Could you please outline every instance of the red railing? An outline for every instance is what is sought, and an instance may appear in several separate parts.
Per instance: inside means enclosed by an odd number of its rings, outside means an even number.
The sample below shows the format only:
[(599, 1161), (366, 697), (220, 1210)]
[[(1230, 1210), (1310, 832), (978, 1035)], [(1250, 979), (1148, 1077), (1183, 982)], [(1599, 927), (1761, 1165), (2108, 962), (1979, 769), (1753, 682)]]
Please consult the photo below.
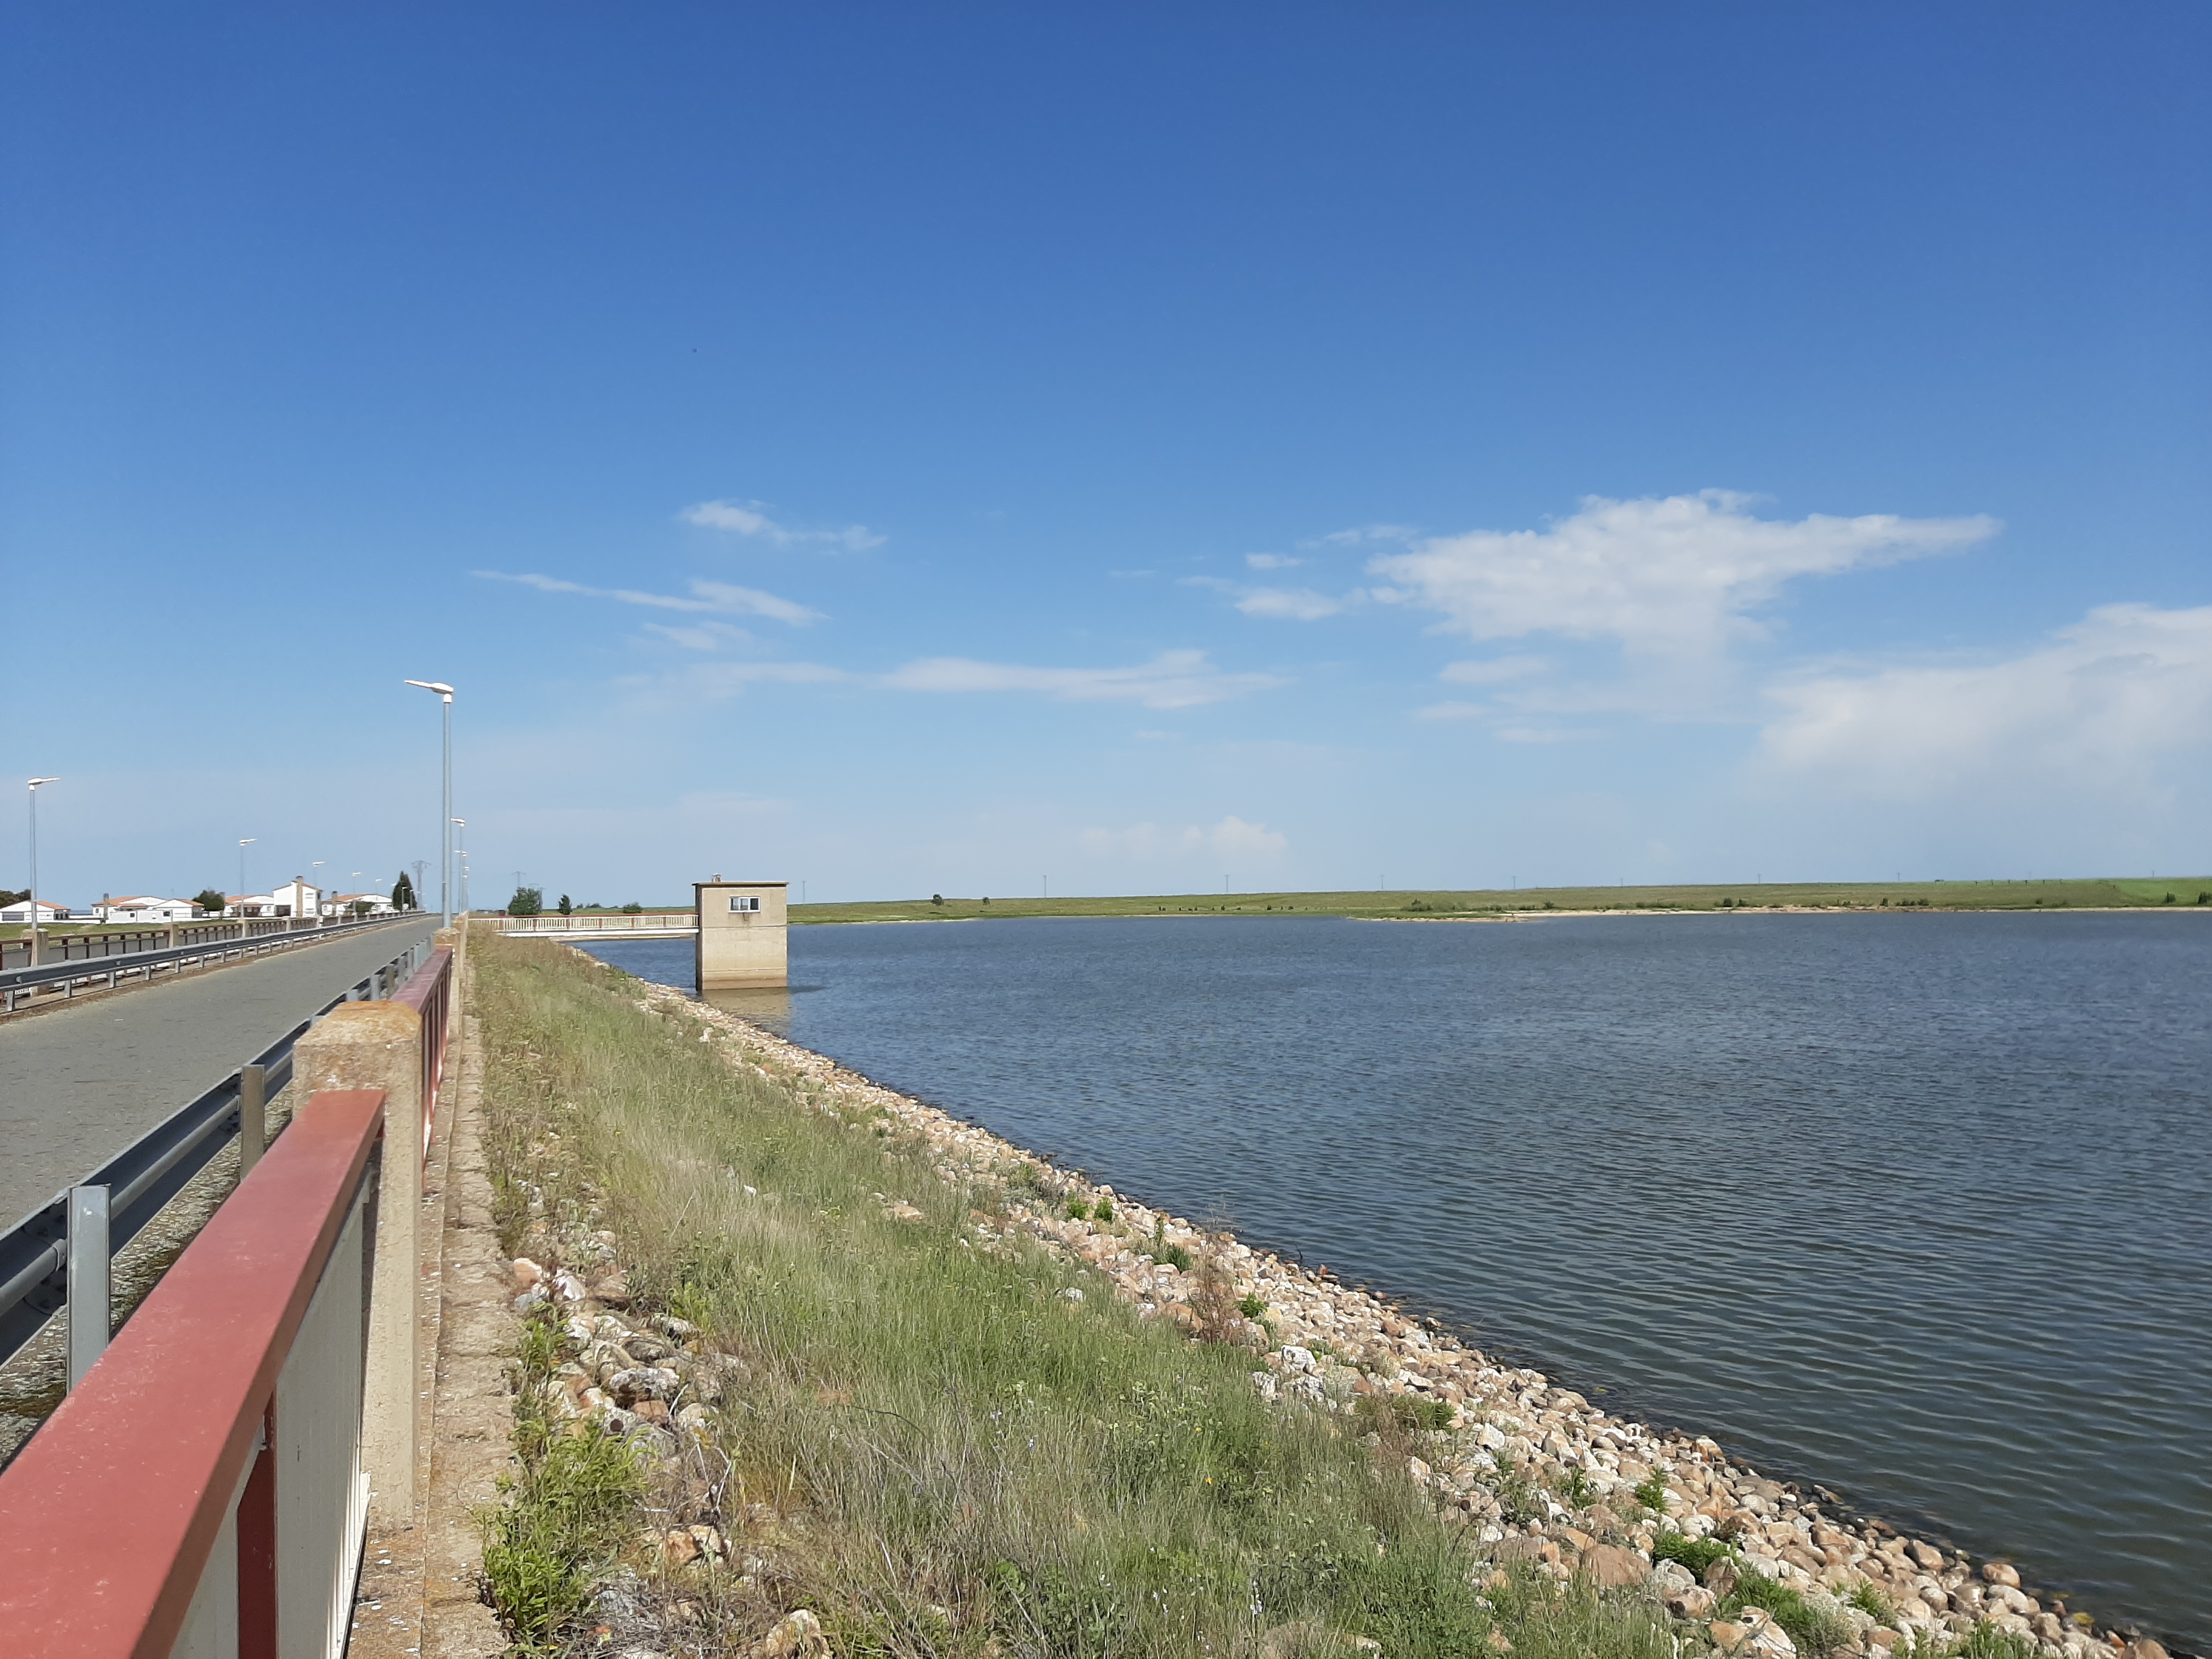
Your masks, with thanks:
[(374, 1164), (384, 1097), (375, 1091), (318, 1093), (219, 1209), (49, 1420), (0, 1476), (0, 1648), (12, 1659), (153, 1659), (180, 1650), (253, 1656), (343, 1651), (368, 1492), (360, 1458), (366, 1295), (374, 1236)]
[(421, 1153), (427, 1158), (434, 1125), (438, 1091), (442, 1077), (453, 978), (453, 950), (443, 945), (391, 997), (392, 1001), (416, 1011), (422, 1022), (421, 1052)]

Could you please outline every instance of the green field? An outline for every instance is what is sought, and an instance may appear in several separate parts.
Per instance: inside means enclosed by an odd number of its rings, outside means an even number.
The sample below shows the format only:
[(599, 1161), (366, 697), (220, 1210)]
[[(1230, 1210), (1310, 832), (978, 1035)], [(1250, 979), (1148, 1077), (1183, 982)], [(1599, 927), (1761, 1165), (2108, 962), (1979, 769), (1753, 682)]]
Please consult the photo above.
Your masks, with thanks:
[(1741, 908), (2016, 910), (2212, 906), (2212, 877), (1868, 883), (1812, 883), (1316, 892), (1251, 892), (1101, 897), (945, 897), (856, 903), (793, 904), (789, 913), (794, 923), (985, 919), (1017, 916), (1154, 916), (1218, 915), (1328, 915), (1363, 917), (1484, 916), (1563, 911), (1714, 911)]

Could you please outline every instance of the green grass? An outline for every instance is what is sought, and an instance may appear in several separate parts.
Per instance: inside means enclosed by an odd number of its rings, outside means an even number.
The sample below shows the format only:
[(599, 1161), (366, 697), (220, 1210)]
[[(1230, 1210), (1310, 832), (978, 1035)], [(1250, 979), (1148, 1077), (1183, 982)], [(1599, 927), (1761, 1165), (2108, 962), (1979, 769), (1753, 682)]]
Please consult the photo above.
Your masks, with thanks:
[(1864, 909), (2013, 909), (2163, 907), (2170, 891), (2176, 907), (2194, 906), (2199, 892), (2212, 892), (2212, 877), (1866, 883), (1815, 883), (1565, 887), (1509, 890), (1395, 890), (1386, 891), (1281, 892), (1050, 898), (954, 897), (842, 904), (793, 904), (789, 912), (793, 923), (993, 919), (1016, 916), (1333, 915), (1369, 917), (1499, 915), (1559, 910), (1706, 911), (1794, 907)]
[[(767, 1564), (743, 1583), (666, 1583), (635, 1545), (648, 1518), (635, 1503), (629, 1544), (601, 1523), (611, 1471), (553, 1465), (581, 1442), (542, 1432), (525, 1410), (517, 1435), (525, 1471), (492, 1536), (507, 1552), (491, 1582), (511, 1626), (541, 1644), (571, 1635), (581, 1584), (625, 1559), (665, 1594), (706, 1608), (708, 1651), (751, 1640), (789, 1607), (813, 1608), (839, 1654), (1071, 1659), (1180, 1655), (1257, 1656), (1272, 1632), (1277, 1651), (1345, 1652), (1364, 1637), (1395, 1659), (1476, 1654), (1495, 1625), (1524, 1658), (1671, 1655), (1665, 1614), (1649, 1601), (1492, 1576), (1466, 1528), (1442, 1517), (1401, 1474), (1415, 1429), (1371, 1413), (1348, 1419), (1263, 1401), (1250, 1384), (1251, 1350), (1186, 1340), (1116, 1298), (1105, 1281), (1025, 1246), (995, 1246), (972, 1225), (1000, 1202), (991, 1184), (947, 1185), (894, 1126), (806, 1109), (806, 1085), (732, 1071), (692, 1022), (647, 1016), (630, 1004), (635, 983), (549, 944), (481, 938), (472, 941), (497, 1216), (510, 1251), (523, 1243), (534, 1188), (546, 1216), (616, 1233), (639, 1303), (693, 1320), (744, 1374), (712, 1429), (733, 1554), (757, 1550)], [(586, 1516), (573, 1557), (552, 1549), (541, 1521), (565, 1502)], [(876, 1194), (919, 1207), (921, 1223), (892, 1220)]]

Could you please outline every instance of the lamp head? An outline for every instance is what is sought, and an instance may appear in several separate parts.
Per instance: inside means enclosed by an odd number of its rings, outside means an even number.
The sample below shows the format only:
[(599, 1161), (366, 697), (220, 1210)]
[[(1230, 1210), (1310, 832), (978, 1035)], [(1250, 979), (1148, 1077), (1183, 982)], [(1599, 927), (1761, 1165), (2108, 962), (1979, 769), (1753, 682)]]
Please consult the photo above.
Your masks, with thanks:
[(404, 681), (408, 685), (432, 690), (441, 695), (442, 700), (449, 703), (453, 700), (454, 691), (453, 686), (441, 682), (428, 682), (413, 679)]
[(33, 778), (27, 781), (29, 788), (34, 790), (42, 785), (59, 781), (58, 777), (48, 776)]

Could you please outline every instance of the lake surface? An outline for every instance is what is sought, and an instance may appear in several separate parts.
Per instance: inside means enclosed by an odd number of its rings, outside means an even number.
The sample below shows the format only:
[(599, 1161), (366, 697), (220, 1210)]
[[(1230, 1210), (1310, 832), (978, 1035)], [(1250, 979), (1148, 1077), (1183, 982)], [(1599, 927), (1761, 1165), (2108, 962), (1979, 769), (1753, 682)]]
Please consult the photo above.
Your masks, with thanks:
[[(2018, 1563), (2028, 1579), (2212, 1653), (2212, 919), (2181, 915), (1942, 915), (1565, 919), (1513, 925), (1377, 924), (1327, 918), (1085, 919), (792, 928), (793, 991), (716, 997), (787, 1036), (1145, 1200), (1397, 1294), (1490, 1349), (1538, 1364), (1610, 1409), (1704, 1431), (1771, 1474), (1819, 1480), (1864, 1510)], [(640, 976), (691, 990), (691, 944), (683, 939), (592, 947)]]

